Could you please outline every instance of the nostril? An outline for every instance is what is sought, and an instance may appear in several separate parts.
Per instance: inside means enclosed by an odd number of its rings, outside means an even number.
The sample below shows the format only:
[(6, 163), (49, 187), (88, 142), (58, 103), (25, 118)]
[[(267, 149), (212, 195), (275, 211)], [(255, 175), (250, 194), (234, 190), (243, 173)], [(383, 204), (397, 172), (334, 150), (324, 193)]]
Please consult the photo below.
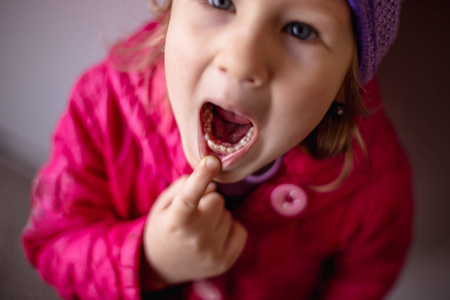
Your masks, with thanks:
[(253, 78), (249, 78), (246, 80), (249, 84), (250, 82), (253, 86), (254, 85), (256, 84), (256, 80)]
[(220, 73), (226, 74), (231, 76), (235, 79), (241, 83), (244, 83), (252, 85), (259, 85), (259, 82), (262, 80), (258, 80), (257, 76), (252, 76), (252, 74), (248, 74), (247, 76), (241, 75), (240, 77), (239, 74), (235, 74), (235, 76), (224, 67), (219, 67), (218, 69)]
[(252, 87), (259, 87), (264, 85), (268, 80), (269, 75), (269, 71), (266, 65), (262, 62), (255, 58), (247, 57), (246, 59), (232, 55), (221, 55), (218, 60), (216, 66), (219, 73), (232, 79), (241, 84), (249, 85), (247, 86)]

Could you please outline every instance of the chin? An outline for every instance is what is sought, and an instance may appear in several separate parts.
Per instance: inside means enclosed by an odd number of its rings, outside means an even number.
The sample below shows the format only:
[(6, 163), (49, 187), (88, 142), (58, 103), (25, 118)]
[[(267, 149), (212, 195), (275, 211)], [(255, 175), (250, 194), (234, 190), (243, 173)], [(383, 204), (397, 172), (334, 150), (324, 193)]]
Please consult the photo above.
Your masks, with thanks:
[(251, 174), (249, 174), (239, 171), (235, 170), (237, 171), (221, 171), (214, 179), (214, 181), (222, 183), (230, 183), (237, 182), (244, 179), (245, 178), (250, 175)]

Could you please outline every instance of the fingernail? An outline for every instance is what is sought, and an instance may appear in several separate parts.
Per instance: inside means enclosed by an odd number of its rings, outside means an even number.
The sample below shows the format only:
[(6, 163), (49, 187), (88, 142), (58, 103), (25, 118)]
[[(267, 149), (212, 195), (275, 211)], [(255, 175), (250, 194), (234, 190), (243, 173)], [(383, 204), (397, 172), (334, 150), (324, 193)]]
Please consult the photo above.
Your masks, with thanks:
[(207, 169), (212, 170), (210, 171), (215, 171), (219, 170), (220, 166), (220, 162), (219, 161), (216, 157), (212, 156), (208, 156), (206, 161), (206, 165)]

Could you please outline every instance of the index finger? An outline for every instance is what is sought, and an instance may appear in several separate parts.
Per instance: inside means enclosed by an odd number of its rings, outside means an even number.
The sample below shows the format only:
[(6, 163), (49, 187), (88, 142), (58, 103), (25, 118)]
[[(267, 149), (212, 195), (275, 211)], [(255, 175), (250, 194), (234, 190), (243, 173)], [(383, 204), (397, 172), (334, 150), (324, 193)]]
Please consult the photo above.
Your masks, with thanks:
[(179, 218), (187, 217), (195, 212), (201, 199), (209, 185), (220, 170), (221, 164), (217, 157), (212, 156), (204, 157), (199, 164), (188, 178), (178, 194), (176, 195), (172, 204), (177, 212)]

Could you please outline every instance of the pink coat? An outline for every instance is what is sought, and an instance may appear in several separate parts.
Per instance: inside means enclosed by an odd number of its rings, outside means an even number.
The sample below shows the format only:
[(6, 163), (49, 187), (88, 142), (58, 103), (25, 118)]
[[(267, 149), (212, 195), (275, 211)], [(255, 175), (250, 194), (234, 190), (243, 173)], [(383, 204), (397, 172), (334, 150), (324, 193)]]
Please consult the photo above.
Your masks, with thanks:
[[(23, 242), (29, 259), (45, 280), (55, 286), (64, 299), (138, 299), (142, 297), (141, 282), (147, 280), (139, 276), (143, 229), (147, 214), (161, 191), (181, 175), (192, 172), (184, 156), (177, 127), (163, 97), (165, 88), (162, 62), (153, 69), (150, 82), (146, 84), (146, 73), (123, 73), (116, 70), (109, 59), (85, 73), (73, 89), (69, 105), (56, 130), (50, 160), (40, 171), (34, 183), (31, 214), (23, 235)], [(392, 285), (402, 266), (411, 240), (412, 209), (411, 179), (409, 166), (391, 125), (381, 109), (361, 122), (360, 129), (371, 159), (364, 158), (360, 150), (356, 151), (355, 168), (343, 186), (331, 192), (318, 193), (308, 187), (329, 182), (340, 173), (343, 156), (322, 160), (314, 160), (299, 149), (293, 149), (284, 156), (279, 170), (275, 175), (254, 190), (233, 212), (234, 218), (242, 222), (249, 232), (249, 238), (243, 253), (231, 270), (219, 277), (145, 294), (150, 299), (291, 299), (362, 300), (381, 299)], [(372, 81), (366, 88), (375, 103), (380, 103), (377, 83)]]

